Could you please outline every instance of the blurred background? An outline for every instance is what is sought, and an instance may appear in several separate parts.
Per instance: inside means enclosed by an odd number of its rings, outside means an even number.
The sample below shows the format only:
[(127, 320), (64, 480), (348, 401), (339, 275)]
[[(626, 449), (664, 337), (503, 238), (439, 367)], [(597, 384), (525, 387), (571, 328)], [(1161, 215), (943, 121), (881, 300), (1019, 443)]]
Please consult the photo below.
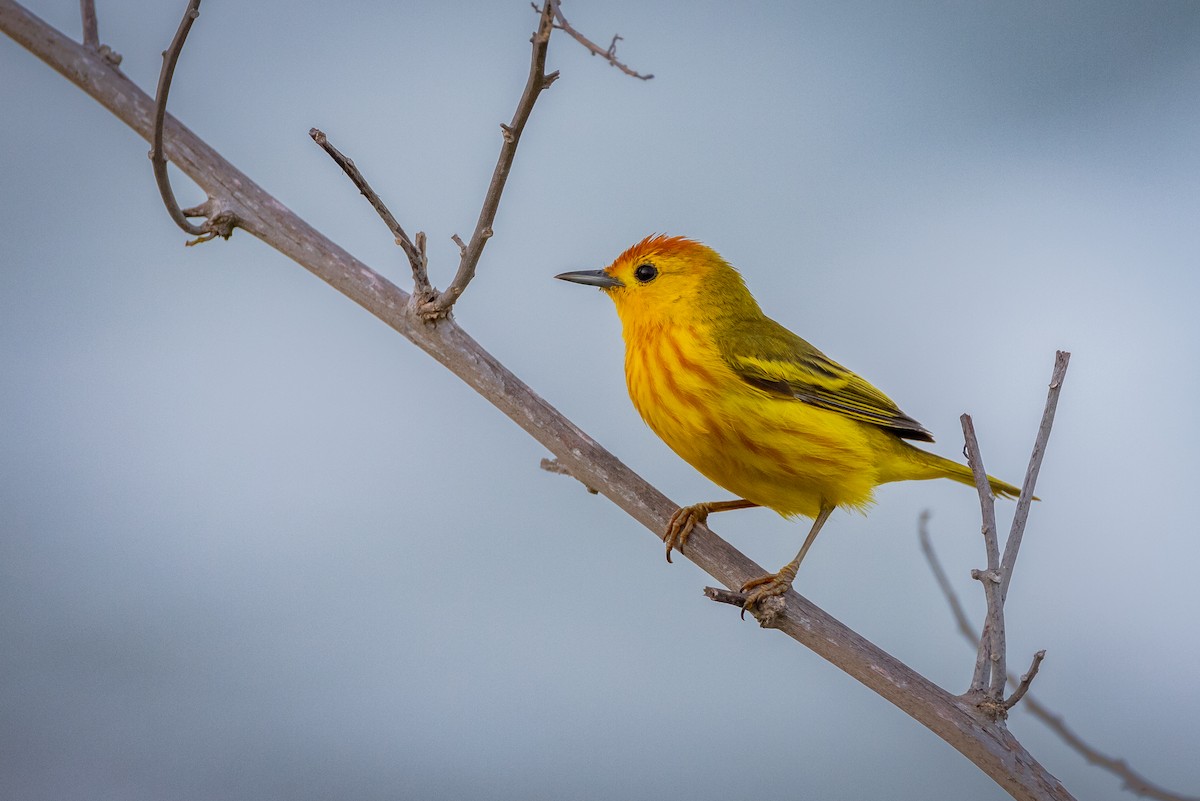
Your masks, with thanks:
[[(708, 578), (683, 559), (668, 567), (659, 542), (605, 500), (537, 467), (543, 449), (427, 356), (306, 272), (245, 234), (189, 249), (159, 202), (142, 139), (14, 43), (0, 37), (0, 796), (16, 799), (448, 799), (1007, 798), (996, 785), (932, 734), (810, 652), (701, 597)], [(1200, 4), (1190, 2), (641, 3), (566, 3), (567, 18), (604, 47), (620, 31), (619, 57), (655, 79), (633, 81), (556, 33), (548, 62), (563, 75), (534, 109), (478, 276), (455, 311), (461, 325), (560, 410), (679, 503), (728, 497), (675, 457), (639, 420), (625, 395), (618, 319), (601, 294), (552, 280), (562, 270), (599, 268), (647, 233), (700, 238), (738, 266), (768, 313), (882, 389), (938, 436), (938, 453), (960, 453), (959, 413), (973, 413), (989, 472), (1021, 482), (1057, 348), (1074, 354), (1008, 605), (1010, 664), (1022, 672), (1036, 649), (1049, 651), (1033, 692), (1094, 745), (1175, 790), (1200, 793), (1200, 716), (1196, 494), (1200, 381)], [(469, 235), (526, 73), (535, 15), (524, 0), (454, 3), (213, 2), (205, 3), (178, 69), (170, 110), (283, 203), (405, 288), (407, 263), (367, 204), (306, 134), (316, 125), (357, 162), (409, 231), (429, 232), (432, 278), (444, 287), (458, 261), (451, 234)], [(975, 494), (948, 481), (884, 486), (869, 517), (837, 513), (800, 571), (800, 592), (949, 691), (965, 689), (973, 663), (917, 546), (917, 517), (927, 507), (937, 549), (973, 616), (984, 608), (968, 570), (984, 565)], [(134, 81), (151, 90), (185, 3), (101, 2), (100, 33)], [(1122, 798), (1118, 780), (1090, 766), (1019, 708), (1009, 726), (1079, 798)], [(771, 569), (792, 557), (808, 525), (758, 510), (717, 517), (717, 531)], [(40, 1), (30, 10), (78, 39), (78, 3)], [(183, 206), (203, 196), (176, 172)]]

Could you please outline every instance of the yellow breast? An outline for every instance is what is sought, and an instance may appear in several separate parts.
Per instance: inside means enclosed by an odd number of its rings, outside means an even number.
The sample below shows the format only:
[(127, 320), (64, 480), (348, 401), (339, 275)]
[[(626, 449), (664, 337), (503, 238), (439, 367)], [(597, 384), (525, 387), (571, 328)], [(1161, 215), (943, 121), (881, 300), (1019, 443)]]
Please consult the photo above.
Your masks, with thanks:
[(736, 495), (786, 515), (815, 516), (824, 503), (860, 509), (871, 503), (873, 487), (879, 483), (879, 461), (889, 447), (877, 429), (794, 399), (772, 395), (741, 380), (723, 361), (710, 331), (693, 325), (656, 322), (626, 327), (626, 381), (632, 402), (645, 422), (676, 453), (711, 480)]

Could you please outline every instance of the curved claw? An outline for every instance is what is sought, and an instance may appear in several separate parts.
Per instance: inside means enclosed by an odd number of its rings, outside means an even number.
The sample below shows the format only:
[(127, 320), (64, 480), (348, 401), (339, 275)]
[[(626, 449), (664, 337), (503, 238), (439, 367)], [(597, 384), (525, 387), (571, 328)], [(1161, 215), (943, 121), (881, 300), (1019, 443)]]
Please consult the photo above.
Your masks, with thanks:
[(673, 549), (677, 549), (683, 555), (684, 547), (694, 528), (699, 523), (705, 523), (709, 512), (702, 503), (690, 506), (680, 507), (671, 515), (664, 537), (667, 563), (672, 563), (671, 553)]
[(753, 610), (762, 602), (769, 598), (782, 595), (792, 588), (792, 583), (795, 577), (795, 571), (789, 571), (785, 568), (776, 574), (768, 574), (745, 582), (739, 590), (743, 593), (748, 593), (742, 607), (741, 616), (743, 620), (747, 609)]

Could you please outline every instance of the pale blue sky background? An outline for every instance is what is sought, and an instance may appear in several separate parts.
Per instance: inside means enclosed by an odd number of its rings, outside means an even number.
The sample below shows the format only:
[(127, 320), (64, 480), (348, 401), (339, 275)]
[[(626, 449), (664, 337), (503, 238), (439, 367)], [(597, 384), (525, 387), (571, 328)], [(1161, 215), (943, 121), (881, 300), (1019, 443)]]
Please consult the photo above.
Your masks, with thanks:
[[(248, 235), (188, 250), (158, 202), (143, 140), (6, 38), (0, 41), (0, 796), (17, 799), (720, 799), (756, 797), (1001, 799), (1005, 794), (937, 738), (809, 652), (700, 597), (707, 578), (687, 562), (665, 565), (659, 543), (606, 501), (537, 468), (543, 450), (427, 356)], [(1200, 794), (1196, 495), (1200, 382), (1200, 3), (1038, 3), (568, 3), (570, 20), (602, 43), (619, 30), (623, 58), (658, 77), (636, 83), (557, 35), (548, 61), (564, 75), (534, 110), (480, 274), (457, 309), (458, 322), (556, 406), (680, 503), (726, 497), (667, 450), (638, 420), (624, 393), (618, 323), (605, 297), (551, 279), (562, 270), (600, 267), (648, 232), (701, 238), (739, 266), (767, 312), (882, 388), (938, 436), (938, 453), (960, 451), (959, 413), (973, 412), (991, 472), (1021, 480), (1057, 347), (1074, 355), (1009, 606), (1011, 661), (1022, 670), (1035, 649), (1049, 650), (1034, 692), (1100, 749), (1120, 755), (1167, 786)], [(181, 63), (171, 110), (288, 206), (405, 287), (405, 262), (367, 205), (306, 135), (318, 125), (364, 169), (409, 229), (429, 232), (435, 282), (445, 285), (456, 261), (451, 233), (470, 234), (506, 122), (525, 80), (534, 15), (526, 3), (207, 2)], [(836, 514), (806, 561), (797, 586), (818, 604), (943, 686), (961, 691), (973, 665), (916, 546), (916, 516), (928, 506), (942, 557), (974, 615), (983, 603), (967, 572), (983, 563), (974, 494), (944, 482), (887, 486), (869, 518)], [(151, 88), (183, 3), (99, 2), (101, 34), (141, 86)], [(1116, 781), (1090, 767), (1019, 710), (1011, 728), (1081, 798), (1121, 798)], [(718, 518), (719, 532), (772, 568), (793, 555), (805, 527), (758, 510)], [(77, 2), (45, 0), (31, 9), (77, 37)], [(175, 183), (186, 206), (200, 195), (182, 178)]]

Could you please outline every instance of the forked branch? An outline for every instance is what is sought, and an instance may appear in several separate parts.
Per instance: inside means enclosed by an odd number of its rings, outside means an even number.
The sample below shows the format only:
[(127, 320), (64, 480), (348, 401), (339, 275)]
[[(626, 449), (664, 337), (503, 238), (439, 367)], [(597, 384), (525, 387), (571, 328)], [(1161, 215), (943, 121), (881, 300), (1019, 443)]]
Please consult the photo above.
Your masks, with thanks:
[(1007, 682), (1003, 607), (1028, 518), (1037, 480), (1052, 426), (1059, 396), (1070, 356), (1069, 352), (1058, 350), (1042, 419), (1005, 546), (1002, 559), (999, 552), (994, 509), (994, 500), (981, 459), (972, 421), (969, 415), (962, 415), (966, 454), (973, 473), (980, 501), (983, 520), (983, 531), (988, 562), (987, 571), (976, 571), (971, 574), (983, 583), (987, 602), (987, 618), (979, 641), (976, 666), (971, 686), (972, 693), (982, 692), (987, 684), (986, 708), (1002, 717), (1007, 709), (1001, 699)]
[[(1104, 754), (1086, 742), (1065, 724), (1064, 719), (1031, 694), (1020, 696), (1015, 692), (1005, 704), (1010, 708), (1019, 701), (1023, 701), (1021, 707), (1054, 731), (1070, 748), (1081, 755), (1090, 764), (1096, 765), (1121, 779), (1124, 789), (1138, 796), (1167, 801), (1200, 801), (1199, 796), (1186, 796), (1168, 791), (1131, 768), (1126, 760)], [(977, 630), (970, 621), (934, 549), (928, 527), (930, 512), (925, 509), (918, 518), (918, 535), (921, 549), (949, 607), (958, 632), (972, 646), (976, 645)], [(1020, 685), (1010, 676), (1009, 685), (1019, 691)], [(1027, 688), (1032, 679), (1029, 675), (1029, 680), (1020, 682)]]
[(547, 50), (553, 27), (554, 0), (545, 0), (540, 13), (538, 27), (531, 39), (532, 49), (530, 69), (526, 85), (510, 123), (501, 125), (502, 141), (499, 157), (493, 172), (473, 234), (462, 250), (459, 267), (449, 286), (432, 300), (419, 306), (417, 311), (427, 319), (438, 319), (446, 316), (472, 279), (485, 246), (494, 233), (493, 226), (503, 191), (514, 160), (519, 142), (534, 105), (543, 90), (549, 87), (558, 77), (558, 71), (546, 74), (545, 69)]

